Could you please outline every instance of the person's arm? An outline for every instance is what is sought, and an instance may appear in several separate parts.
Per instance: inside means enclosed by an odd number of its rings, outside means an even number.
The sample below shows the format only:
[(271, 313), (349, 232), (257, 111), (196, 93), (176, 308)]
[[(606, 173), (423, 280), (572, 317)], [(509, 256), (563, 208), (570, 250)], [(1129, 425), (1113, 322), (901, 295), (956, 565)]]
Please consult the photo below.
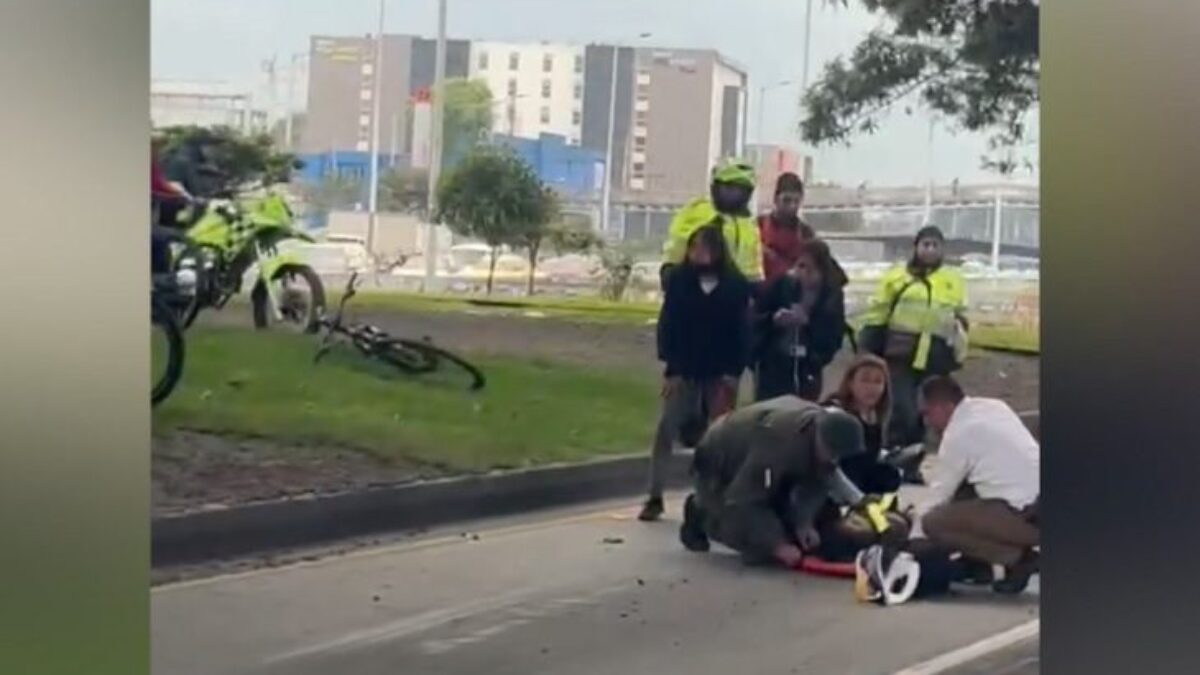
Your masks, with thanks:
[(851, 481), (839, 467), (834, 469), (825, 479), (826, 494), (837, 503), (844, 506), (855, 506), (862, 502), (865, 496), (863, 492)]
[(680, 314), (682, 310), (680, 295), (682, 287), (677, 278), (673, 278), (668, 284), (659, 316), (657, 328), (657, 343), (659, 360), (665, 364), (665, 377), (672, 377), (679, 374), (680, 360), (681, 351), (679, 347), (679, 342), (681, 337)]
[(832, 362), (837, 353), (841, 349), (845, 335), (845, 319), (844, 296), (842, 289), (838, 287), (830, 290), (829, 297), (809, 335), (809, 347), (812, 360), (822, 368)]
[(739, 379), (746, 368), (751, 352), (751, 338), (752, 334), (749, 314), (751, 310), (751, 292), (749, 284), (739, 279), (734, 285), (730, 300), (728, 315), (724, 320), (730, 332), (730, 349), (725, 355), (723, 374), (729, 378)]
[(943, 440), (939, 452), (938, 461), (934, 469), (931, 486), (925, 500), (917, 507), (914, 519), (912, 538), (918, 538), (923, 536), (922, 520), (925, 515), (935, 508), (951, 501), (963, 483), (969, 476), (970, 466), (964, 443), (976, 442), (969, 437), (965, 438), (959, 429), (960, 433), (948, 434)]
[(885, 275), (880, 281), (875, 292), (869, 301), (868, 306), (863, 316), (864, 326), (886, 326), (888, 322), (890, 309), (898, 287), (898, 280), (897, 272), (893, 271)]

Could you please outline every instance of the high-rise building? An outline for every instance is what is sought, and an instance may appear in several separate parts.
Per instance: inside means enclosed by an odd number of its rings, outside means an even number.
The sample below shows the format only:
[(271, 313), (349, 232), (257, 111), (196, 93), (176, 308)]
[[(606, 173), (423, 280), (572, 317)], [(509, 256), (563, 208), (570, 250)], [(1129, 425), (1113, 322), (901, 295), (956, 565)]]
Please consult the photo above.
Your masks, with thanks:
[[(610, 123), (613, 133), (612, 183), (616, 199), (637, 200), (649, 194), (667, 200), (703, 194), (709, 171), (720, 158), (740, 154), (745, 120), (746, 73), (713, 50), (665, 49), (543, 43), (472, 42), (451, 40), (448, 49), (447, 76), (477, 79), (487, 83), (494, 100), (494, 133), (532, 140), (548, 133), (592, 151), (606, 154)], [(313, 37), (307, 115), (301, 152), (365, 151), (370, 145), (375, 41), (369, 37)], [(425, 145), (419, 137), (414, 144), (414, 99), (433, 80), (435, 42), (412, 36), (385, 35), (380, 125), (381, 153), (408, 156)], [(616, 51), (616, 114), (610, 119)]]

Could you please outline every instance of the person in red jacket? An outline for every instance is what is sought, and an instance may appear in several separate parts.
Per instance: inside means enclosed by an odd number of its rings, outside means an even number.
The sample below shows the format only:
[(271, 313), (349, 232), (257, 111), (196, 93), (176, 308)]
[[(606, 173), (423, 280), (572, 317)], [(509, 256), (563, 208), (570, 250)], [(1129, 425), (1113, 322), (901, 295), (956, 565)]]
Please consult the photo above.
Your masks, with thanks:
[(152, 213), (151, 260), (152, 274), (164, 274), (169, 268), (169, 254), (167, 242), (164, 237), (154, 234), (153, 227), (177, 227), (178, 214), (187, 203), (190, 197), (185, 190), (168, 180), (158, 160), (156, 149), (152, 143), (150, 175), (150, 197)]
[(815, 238), (815, 230), (799, 218), (799, 210), (803, 203), (805, 191), (803, 182), (796, 173), (786, 172), (778, 177), (775, 189), (773, 211), (759, 217), (759, 228), (763, 254), (764, 288), (784, 276), (795, 266), (805, 243)]

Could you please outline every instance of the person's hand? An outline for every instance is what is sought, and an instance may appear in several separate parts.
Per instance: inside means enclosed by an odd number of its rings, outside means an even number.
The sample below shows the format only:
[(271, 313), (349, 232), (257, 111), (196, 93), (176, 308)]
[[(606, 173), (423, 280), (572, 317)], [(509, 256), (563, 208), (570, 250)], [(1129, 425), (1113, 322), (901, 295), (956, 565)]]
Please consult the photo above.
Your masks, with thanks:
[(803, 326), (808, 324), (810, 320), (808, 312), (802, 307), (797, 306), (792, 310), (794, 317), (794, 325), (799, 326)]
[(798, 317), (796, 313), (789, 309), (780, 309), (774, 314), (773, 319), (774, 323), (778, 326), (785, 327), (792, 327), (798, 325)]
[(816, 529), (812, 527), (801, 529), (797, 534), (797, 538), (801, 549), (805, 552), (811, 553), (816, 551), (821, 544), (821, 538)]
[(662, 398), (665, 399), (669, 398), (679, 391), (683, 380), (677, 376), (669, 376), (664, 378), (661, 393)]
[(798, 567), (804, 556), (800, 548), (791, 544), (785, 543), (777, 546), (773, 552), (776, 559), (785, 566), (789, 568), (793, 568)]

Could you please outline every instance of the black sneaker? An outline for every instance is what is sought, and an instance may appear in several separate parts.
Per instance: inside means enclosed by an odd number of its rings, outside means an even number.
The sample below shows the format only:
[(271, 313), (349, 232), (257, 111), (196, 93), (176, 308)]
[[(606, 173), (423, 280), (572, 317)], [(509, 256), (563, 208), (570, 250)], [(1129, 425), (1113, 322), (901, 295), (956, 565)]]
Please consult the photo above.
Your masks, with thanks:
[(1032, 575), (1038, 573), (1040, 558), (1039, 554), (1030, 548), (1023, 554), (1021, 558), (1015, 565), (1005, 568), (1005, 574), (1004, 578), (993, 583), (992, 588), (997, 593), (1005, 595), (1016, 595), (1025, 591)]
[(639, 520), (645, 522), (651, 522), (659, 520), (664, 512), (664, 507), (662, 498), (650, 498), (645, 503), (638, 517)]
[(680, 528), (680, 540), (684, 547), (690, 551), (700, 553), (709, 551), (710, 543), (704, 530), (703, 515), (695, 503), (695, 495), (689, 495), (685, 501), (683, 511), (683, 522)]

